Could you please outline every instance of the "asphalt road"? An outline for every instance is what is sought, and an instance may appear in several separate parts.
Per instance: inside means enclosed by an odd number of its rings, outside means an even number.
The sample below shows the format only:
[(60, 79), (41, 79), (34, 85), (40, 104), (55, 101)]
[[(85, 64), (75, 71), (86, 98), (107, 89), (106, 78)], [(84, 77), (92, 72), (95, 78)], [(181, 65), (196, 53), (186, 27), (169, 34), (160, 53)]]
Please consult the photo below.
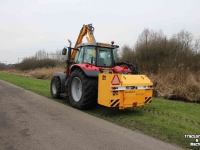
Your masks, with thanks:
[(99, 149), (108, 150), (179, 150), (180, 148), (148, 136), (122, 127), (90, 115), (78, 110), (36, 94), (0, 80), (0, 150), (71, 150), (69, 149), (78, 150), (101, 150)]

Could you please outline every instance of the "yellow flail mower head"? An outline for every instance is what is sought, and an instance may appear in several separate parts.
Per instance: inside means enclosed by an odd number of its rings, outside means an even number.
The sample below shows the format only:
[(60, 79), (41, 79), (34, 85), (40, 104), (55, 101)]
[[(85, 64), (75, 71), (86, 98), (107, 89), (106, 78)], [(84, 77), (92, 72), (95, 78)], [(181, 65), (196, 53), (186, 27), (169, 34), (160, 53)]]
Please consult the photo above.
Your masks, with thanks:
[(145, 104), (150, 103), (152, 102), (153, 90), (153, 84), (150, 80), (146, 75), (142, 75), (124, 74), (118, 74), (100, 73), (98, 77), (98, 104), (109, 107), (119, 107), (119, 109), (131, 108), (135, 108), (140, 106), (144, 106)]

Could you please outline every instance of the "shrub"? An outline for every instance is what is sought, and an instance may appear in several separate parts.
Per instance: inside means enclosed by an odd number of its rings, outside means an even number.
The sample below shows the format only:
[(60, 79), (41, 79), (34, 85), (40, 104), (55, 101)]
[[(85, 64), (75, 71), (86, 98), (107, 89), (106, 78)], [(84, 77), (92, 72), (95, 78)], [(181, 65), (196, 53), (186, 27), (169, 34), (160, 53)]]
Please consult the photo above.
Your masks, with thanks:
[(155, 88), (154, 96), (159, 97), (164, 97), (170, 99), (176, 99), (192, 101), (196, 101), (200, 102), (200, 77), (198, 73), (200, 72), (200, 40), (194, 40), (192, 36), (189, 32), (183, 30), (176, 34), (175, 34), (169, 39), (164, 35), (162, 31), (153, 31), (146, 28), (139, 37), (137, 42), (133, 49), (127, 46), (122, 47), (120, 57), (120, 61), (128, 61), (132, 62), (137, 59), (139, 63), (139, 68), (141, 72), (147, 74), (151, 79), (154, 82)]
[(2, 63), (0, 63), (0, 70), (5, 70), (6, 69), (6, 65)]
[(20, 69), (21, 70), (28, 70), (38, 68), (42, 68), (55, 67), (57, 65), (57, 61), (56, 60), (48, 59), (44, 59), (38, 60), (34, 57), (29, 57), (31, 58), (27, 58), (23, 60), (20, 64), (17, 64), (16, 68)]

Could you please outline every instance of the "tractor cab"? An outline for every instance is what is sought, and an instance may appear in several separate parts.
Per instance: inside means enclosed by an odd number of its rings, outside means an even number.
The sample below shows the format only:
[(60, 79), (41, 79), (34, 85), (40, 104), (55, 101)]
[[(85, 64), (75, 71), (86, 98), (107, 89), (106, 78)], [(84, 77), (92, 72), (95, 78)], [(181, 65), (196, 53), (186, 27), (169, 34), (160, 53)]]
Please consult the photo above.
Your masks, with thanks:
[(98, 67), (111, 67), (115, 65), (117, 52), (116, 49), (120, 46), (108, 44), (102, 43), (93, 42), (91, 43), (83, 43), (78, 46), (78, 51), (76, 56), (74, 60), (74, 63), (78, 64), (85, 63), (90, 63)]

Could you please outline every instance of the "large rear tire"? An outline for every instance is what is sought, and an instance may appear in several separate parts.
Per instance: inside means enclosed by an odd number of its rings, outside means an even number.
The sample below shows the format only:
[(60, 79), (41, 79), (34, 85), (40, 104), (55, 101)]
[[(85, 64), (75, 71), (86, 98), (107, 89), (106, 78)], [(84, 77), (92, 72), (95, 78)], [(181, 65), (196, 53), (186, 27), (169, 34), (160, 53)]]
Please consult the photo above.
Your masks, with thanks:
[(51, 80), (51, 85), (50, 89), (52, 98), (60, 99), (58, 98), (60, 98), (61, 88), (61, 82), (59, 77), (57, 76), (53, 76)]
[(97, 78), (91, 78), (86, 76), (82, 70), (78, 69), (77, 69), (73, 71), (69, 79), (69, 84), (68, 88), (69, 94), (69, 99), (72, 106), (79, 109), (88, 109), (94, 107), (97, 103), (97, 92), (98, 88), (97, 83)]

